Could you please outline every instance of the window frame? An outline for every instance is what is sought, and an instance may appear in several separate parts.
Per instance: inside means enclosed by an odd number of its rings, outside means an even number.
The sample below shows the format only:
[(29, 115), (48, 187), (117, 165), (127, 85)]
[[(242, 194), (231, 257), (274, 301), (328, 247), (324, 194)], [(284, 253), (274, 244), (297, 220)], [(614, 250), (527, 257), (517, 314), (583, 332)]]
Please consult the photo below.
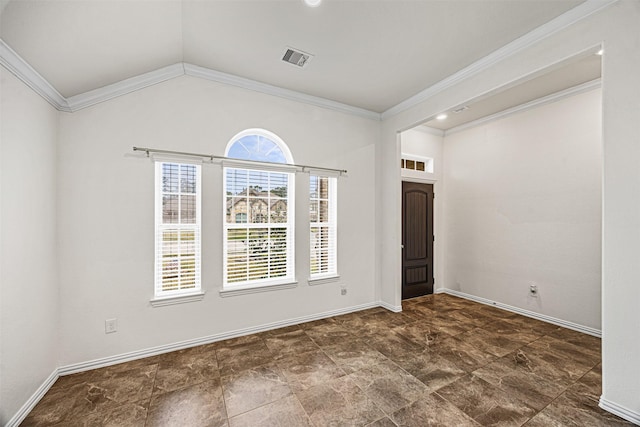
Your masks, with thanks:
[[(250, 136), (264, 137), (274, 143), (282, 152), (287, 163), (277, 163), (261, 165), (252, 164), (243, 158), (233, 159), (228, 159), (223, 162), (222, 214), (223, 220), (223, 237), (222, 241), (223, 249), (223, 271), (221, 295), (224, 296), (295, 287), (297, 283), (295, 276), (295, 167), (291, 165), (293, 161), (290, 151), (286, 144), (274, 134), (262, 129), (247, 129), (230, 140), (224, 156), (228, 157), (230, 149), (243, 138)], [(229, 194), (227, 194), (229, 174), (229, 170), (237, 170), (249, 174), (253, 173), (262, 174), (285, 174), (287, 182), (287, 197), (279, 200), (286, 200), (287, 206), (287, 222), (269, 222), (270, 215), (267, 215), (267, 222), (251, 222), (251, 217), (247, 209), (246, 222), (239, 223), (228, 222), (227, 218)], [(286, 271), (284, 276), (252, 279), (250, 277), (251, 269), (247, 268), (247, 280), (229, 282), (229, 231), (246, 229), (248, 233), (252, 229), (271, 229), (286, 228)], [(268, 190), (267, 196), (270, 200), (272, 196), (271, 190)], [(252, 199), (247, 190), (247, 203)], [(249, 263), (249, 256), (247, 247), (247, 263)], [(270, 263), (267, 272), (271, 273)], [(250, 184), (247, 177), (247, 189)], [(270, 255), (268, 263), (272, 260)]]
[[(338, 249), (337, 240), (338, 234), (337, 203), (338, 181), (337, 177), (325, 174), (311, 172), (309, 178), (309, 277), (308, 282), (311, 284), (317, 284), (332, 281), (339, 279), (338, 258)], [(328, 228), (327, 260), (328, 270), (313, 272), (314, 253), (316, 241), (312, 237), (312, 229), (322, 227)], [(328, 196), (325, 198), (319, 194), (314, 198), (311, 186), (314, 177), (318, 179), (326, 179), (328, 184)], [(320, 201), (326, 201), (328, 206), (327, 211), (328, 221), (320, 221)], [(313, 221), (312, 212), (315, 201), (318, 207), (317, 217), (318, 221)]]
[[(202, 194), (202, 166), (197, 162), (192, 162), (182, 159), (154, 159), (155, 177), (155, 191), (154, 210), (155, 218), (154, 233), (155, 237), (154, 250), (154, 295), (151, 301), (153, 307), (200, 300), (205, 296), (202, 287), (201, 273), (202, 245), (202, 220), (201, 216)], [(182, 288), (179, 283), (179, 289), (163, 290), (162, 265), (161, 256), (163, 249), (162, 233), (168, 230), (175, 230), (179, 233), (185, 231), (192, 231), (194, 235), (194, 287)], [(179, 222), (182, 214), (181, 203), (181, 195), (195, 195), (195, 223), (165, 223), (163, 217), (163, 197), (167, 195), (178, 196), (178, 208)], [(178, 192), (163, 191), (164, 165), (178, 165)], [(195, 168), (195, 193), (183, 192), (180, 186), (180, 170), (186, 166)], [(182, 279), (179, 273), (178, 282)]]

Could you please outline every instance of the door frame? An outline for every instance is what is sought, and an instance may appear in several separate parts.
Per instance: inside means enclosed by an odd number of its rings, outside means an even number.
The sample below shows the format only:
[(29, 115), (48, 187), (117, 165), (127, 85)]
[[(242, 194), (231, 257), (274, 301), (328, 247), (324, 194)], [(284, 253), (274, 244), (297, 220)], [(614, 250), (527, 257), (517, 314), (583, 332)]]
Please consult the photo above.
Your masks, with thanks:
[[(402, 194), (402, 188), (403, 182), (410, 182), (424, 184), (432, 184), (434, 189), (433, 226), (435, 240), (433, 243), (433, 269), (434, 283), (433, 294), (444, 292), (444, 280), (443, 269), (441, 265), (443, 258), (443, 235), (442, 228), (443, 224), (441, 219), (442, 209), (442, 194), (440, 182), (436, 179), (432, 179), (408, 177), (402, 176), (400, 182), (400, 194)], [(398, 272), (400, 280), (398, 284), (400, 293), (402, 292), (402, 262), (400, 262), (400, 268)], [(403, 218), (400, 218), (400, 230), (402, 230), (402, 224)], [(400, 203), (400, 209), (402, 212), (402, 197)]]

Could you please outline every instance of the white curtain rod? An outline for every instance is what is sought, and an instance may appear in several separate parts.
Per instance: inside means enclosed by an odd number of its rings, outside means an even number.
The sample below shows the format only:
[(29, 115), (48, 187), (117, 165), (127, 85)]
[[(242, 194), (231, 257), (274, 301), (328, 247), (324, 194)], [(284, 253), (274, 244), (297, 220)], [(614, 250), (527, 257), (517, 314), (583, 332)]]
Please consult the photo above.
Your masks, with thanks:
[(267, 166), (287, 166), (299, 168), (303, 171), (315, 170), (324, 171), (329, 171), (341, 174), (347, 174), (347, 170), (313, 166), (292, 164), (286, 164), (271, 162), (267, 162), (251, 160), (237, 159), (209, 154), (204, 154), (157, 149), (151, 148), (137, 147), (133, 146), (133, 151), (137, 151), (146, 152), (147, 157), (152, 153), (176, 155), (202, 158), (212, 160), (225, 160)]

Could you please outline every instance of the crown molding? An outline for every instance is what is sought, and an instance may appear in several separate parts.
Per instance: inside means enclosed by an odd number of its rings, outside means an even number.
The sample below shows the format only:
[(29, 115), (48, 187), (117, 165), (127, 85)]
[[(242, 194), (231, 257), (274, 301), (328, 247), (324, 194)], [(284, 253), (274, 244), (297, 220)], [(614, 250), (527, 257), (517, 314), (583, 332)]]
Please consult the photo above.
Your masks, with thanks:
[(66, 100), (72, 113), (77, 111), (120, 96), (181, 76), (185, 74), (183, 63), (177, 63), (156, 70), (123, 80), (113, 84), (70, 97)]
[(375, 112), (341, 103), (324, 98), (314, 96), (241, 77), (221, 72), (191, 64), (185, 63), (184, 67), (186, 75), (197, 77), (220, 83), (258, 92), (328, 109), (361, 117), (368, 119), (379, 121), (381, 120), (381, 115)]
[(601, 87), (601, 79), (599, 78), (594, 80), (574, 86), (564, 90), (534, 100), (502, 111), (449, 129), (444, 132), (445, 137), (453, 134), (459, 132), (497, 120), (501, 119), (514, 114), (522, 112), (548, 104)]
[(377, 121), (381, 121), (381, 115), (375, 112), (326, 99), (240, 77), (187, 63), (178, 63), (108, 85), (91, 91), (65, 98), (45, 79), (0, 38), (0, 63), (46, 100), (59, 111), (68, 112), (74, 112), (112, 99), (186, 74), (191, 76), (287, 99)]
[(421, 103), (439, 93), (485, 70), (509, 57), (518, 53), (538, 42), (615, 3), (620, 0), (586, 0), (585, 2), (535, 29), (446, 78), (426, 89), (385, 111), (381, 115), (382, 120), (388, 119)]
[(71, 111), (65, 98), (45, 79), (32, 67), (0, 38), (0, 64), (22, 81), (33, 90), (47, 101), (58, 110), (69, 112)]
[(443, 80), (387, 110), (382, 114), (361, 108), (244, 78), (187, 63), (179, 63), (137, 76), (97, 89), (70, 97), (66, 99), (45, 79), (0, 38), (0, 64), (20, 79), (59, 111), (73, 112), (141, 89), (185, 74), (274, 96), (372, 120), (379, 121), (392, 117), (422, 102), (440, 92), (484, 70), (508, 57), (614, 3), (620, 0), (587, 0), (585, 2), (510, 43)]

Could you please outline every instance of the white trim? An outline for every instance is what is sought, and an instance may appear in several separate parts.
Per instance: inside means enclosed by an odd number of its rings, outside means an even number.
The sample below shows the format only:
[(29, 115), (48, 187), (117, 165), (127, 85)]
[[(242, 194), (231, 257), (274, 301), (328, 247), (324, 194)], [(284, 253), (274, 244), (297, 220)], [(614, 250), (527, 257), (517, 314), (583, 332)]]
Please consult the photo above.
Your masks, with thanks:
[(390, 108), (381, 114), (376, 112), (330, 100), (240, 77), (187, 63), (177, 63), (97, 89), (73, 96), (66, 99), (45, 79), (0, 38), (0, 63), (61, 112), (73, 112), (141, 89), (185, 74), (290, 100), (357, 116), (376, 121), (386, 120), (422, 102), (440, 92), (464, 80), (485, 70), (508, 57), (614, 3), (619, 0), (586, 0), (585, 2), (537, 28), (426, 89)]
[(381, 121), (381, 114), (376, 112), (330, 100), (240, 77), (187, 63), (178, 63), (136, 76), (93, 90), (66, 98), (61, 95), (54, 87), (0, 38), (0, 64), (21, 80), (58, 110), (65, 112), (74, 112), (100, 103), (183, 75), (187, 75), (266, 94), (372, 120)]
[(139, 90), (180, 76), (185, 74), (183, 63), (177, 63), (153, 71), (136, 76), (90, 91), (67, 98), (67, 102), (70, 108), (71, 112), (74, 112), (120, 96), (128, 94)]
[(606, 411), (637, 425), (640, 425), (640, 413), (631, 410), (623, 406), (616, 403), (610, 401), (601, 396), (599, 402), (599, 407)]
[(484, 304), (495, 307), (549, 323), (590, 335), (601, 338), (602, 334), (600, 330), (571, 322), (523, 309), (469, 294), (451, 289), (438, 289), (435, 293), (445, 293)]
[(238, 159), (225, 159), (220, 161), (220, 162), (224, 168), (242, 169), (256, 171), (268, 171), (288, 173), (293, 174), (299, 170), (296, 166), (284, 163), (280, 164), (275, 163), (271, 164), (265, 162), (263, 163), (255, 163), (257, 162)]
[(381, 114), (381, 119), (386, 120), (425, 101), (438, 93), (488, 69), (492, 66), (544, 39), (609, 6), (619, 0), (586, 0), (585, 2), (535, 29), (466, 67), (413, 96), (388, 109)]
[[(401, 159), (403, 162), (401, 169), (401, 176), (403, 177), (407, 176), (412, 177), (423, 177), (427, 176), (434, 177), (434, 158), (420, 155), (413, 154), (406, 152), (401, 152)], [(407, 167), (407, 161), (414, 161), (414, 168)], [(418, 163), (423, 163), (423, 170), (417, 169)]]
[(221, 297), (227, 297), (241, 295), (279, 290), (296, 288), (298, 285), (298, 281), (294, 281), (290, 282), (277, 284), (261, 284), (256, 285), (254, 284), (245, 286), (229, 287), (221, 289), (219, 292)]
[(378, 303), (380, 307), (381, 307), (396, 313), (402, 312), (402, 306), (395, 306), (383, 301), (379, 301)]
[(258, 333), (326, 318), (355, 312), (380, 306), (378, 303), (367, 303), (359, 305), (291, 319), (275, 322), (254, 327), (245, 328), (237, 330), (179, 342), (126, 353), (92, 360), (90, 361), (67, 365), (59, 368), (57, 373), (61, 376), (109, 366), (148, 357), (155, 356), (169, 352), (211, 343), (252, 334)]
[[(196, 293), (202, 293), (201, 278), (202, 260), (202, 168), (200, 164), (187, 164), (172, 162), (155, 162), (154, 219), (154, 296), (150, 304), (164, 305), (195, 301)], [(185, 290), (185, 279), (190, 276), (188, 268), (186, 275), (183, 271), (182, 263), (185, 259), (183, 252), (184, 248), (180, 244), (169, 252), (165, 252), (166, 248), (165, 232), (176, 233), (179, 237), (184, 232), (193, 233), (193, 282), (187, 281)], [(175, 190), (166, 191), (163, 181), (165, 172), (165, 166), (174, 166), (180, 180), (185, 168), (194, 169), (195, 187), (195, 192), (183, 191), (182, 183)], [(166, 194), (178, 199), (178, 215), (177, 222), (171, 223), (164, 223), (163, 201)], [(195, 197), (195, 222), (182, 222), (182, 199), (186, 196)], [(176, 279), (165, 281), (165, 264), (163, 260), (165, 256), (169, 256), (178, 266)], [(167, 290), (163, 289), (166, 284), (175, 285), (178, 289)], [(179, 298), (188, 295), (192, 297), (185, 300)], [(173, 302), (168, 302), (170, 297)]]
[(176, 154), (158, 153), (150, 153), (148, 156), (152, 163), (160, 162), (161, 163), (175, 163), (186, 164), (203, 165), (203, 157), (198, 158), (193, 156)]
[(340, 281), (340, 275), (328, 275), (330, 276), (318, 277), (310, 277), (306, 280), (310, 286), (320, 285), (324, 284), (337, 282)]
[(381, 121), (381, 115), (379, 113), (319, 97), (306, 94), (292, 90), (271, 85), (245, 78), (221, 72), (191, 64), (184, 63), (185, 74), (187, 75), (242, 88), (307, 104), (312, 105), (377, 121)]
[(0, 38), (0, 64), (22, 81), (59, 111), (72, 112), (66, 99), (45, 79), (9, 46)]
[(341, 176), (346, 176), (346, 172), (342, 170), (334, 169), (328, 169), (320, 167), (306, 166), (302, 166), (302, 168), (299, 172), (303, 173), (307, 173), (311, 175), (315, 175), (323, 177), (338, 178), (343, 177)]
[[(310, 242), (309, 251), (309, 280), (311, 285), (313, 280), (322, 280), (333, 276), (339, 278), (338, 247), (338, 184), (337, 177), (322, 175), (311, 175), (310, 180), (309, 195), (308, 199), (310, 208), (309, 223)], [(324, 201), (327, 205), (327, 218), (322, 218), (320, 207)], [(321, 183), (325, 179), (328, 187), (326, 197), (323, 197)], [(315, 190), (312, 184), (312, 177), (316, 178), (316, 186)], [(311, 211), (315, 211), (315, 222), (312, 217)], [(327, 230), (327, 234), (323, 235), (321, 229)], [(326, 265), (322, 260), (326, 254)], [(315, 283), (315, 284), (326, 283), (326, 282)]]
[(5, 427), (15, 427), (19, 426), (49, 390), (57, 380), (59, 377), (59, 368), (56, 368), (25, 403), (20, 409), (8, 422)]
[(195, 293), (178, 295), (174, 296), (160, 297), (152, 298), (149, 303), (154, 307), (159, 307), (178, 304), (185, 303), (200, 301), (204, 298), (205, 293), (204, 291), (200, 291)]
[(444, 132), (444, 136), (449, 136), (455, 133), (459, 132), (510, 116), (515, 114), (556, 102), (569, 97), (590, 91), (601, 87), (601, 79), (600, 78), (580, 84), (575, 86), (511, 108), (491, 115), (480, 118), (475, 120), (449, 129)]
[[(223, 285), (220, 292), (220, 296), (230, 296), (281, 289), (293, 288), (297, 286), (295, 270), (295, 216), (288, 211), (285, 222), (254, 223), (249, 217), (249, 202), (251, 198), (247, 199), (246, 223), (227, 222), (227, 202), (229, 197), (227, 193), (228, 183), (228, 168), (224, 166), (223, 171), (222, 195), (223, 199), (221, 204), (223, 223)], [(271, 229), (286, 229), (286, 255), (285, 276), (263, 279), (250, 279), (249, 275), (251, 268), (246, 269), (246, 275), (242, 282), (229, 282), (229, 230), (249, 230), (258, 228)], [(288, 206), (295, 206), (295, 173), (286, 171), (287, 193), (285, 199)], [(239, 169), (237, 170), (247, 172), (246, 182), (248, 186), (250, 182), (249, 174), (253, 170), (262, 171), (261, 167), (250, 169)], [(271, 276), (271, 267), (268, 267), (268, 275)], [(271, 261), (271, 253), (267, 258)], [(249, 251), (248, 241), (246, 250)]]
[(383, 302), (373, 302), (320, 313), (237, 330), (179, 342), (92, 360), (63, 366), (55, 369), (51, 374), (6, 425), (6, 427), (18, 427), (60, 376), (63, 376), (114, 365), (179, 350), (229, 339), (299, 324), (355, 312), (377, 307), (382, 307), (395, 312), (400, 312), (402, 307), (395, 307)]
[[(435, 185), (438, 181), (437, 179), (431, 178), (416, 177), (402, 176), (401, 178), (401, 182), (410, 182), (426, 184), (433, 184)], [(435, 187), (434, 189), (434, 194), (435, 192)], [(433, 174), (428, 174), (431, 175), (435, 175)], [(434, 214), (434, 218), (435, 220), (435, 216)]]
[[(276, 144), (283, 154), (286, 159), (286, 164), (293, 164), (295, 163), (291, 152), (287, 144), (276, 134), (268, 130), (261, 128), (250, 128), (242, 131), (233, 136), (226, 145), (224, 156), (230, 159), (229, 152), (234, 145), (241, 139), (247, 137), (256, 136), (264, 138)], [(248, 160), (244, 159), (238, 158), (238, 160)]]

